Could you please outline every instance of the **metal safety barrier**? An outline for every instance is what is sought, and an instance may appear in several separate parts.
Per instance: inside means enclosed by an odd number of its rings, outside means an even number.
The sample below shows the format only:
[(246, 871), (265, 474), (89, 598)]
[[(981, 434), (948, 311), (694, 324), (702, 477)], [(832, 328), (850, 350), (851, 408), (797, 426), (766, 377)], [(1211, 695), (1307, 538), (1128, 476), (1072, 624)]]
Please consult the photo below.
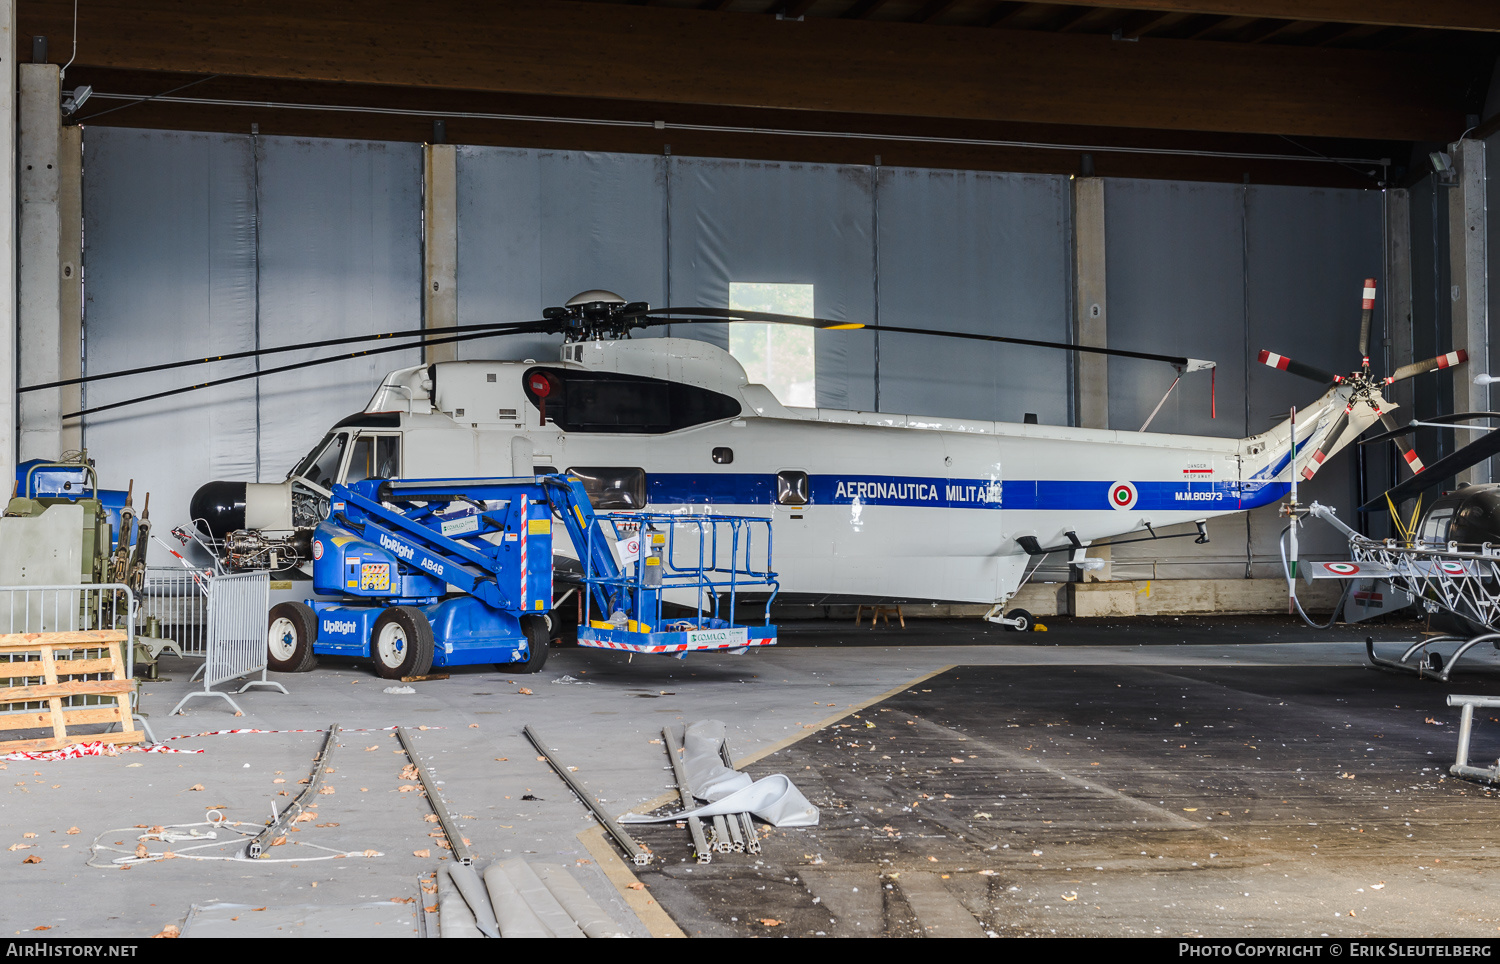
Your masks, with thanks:
[[(208, 586), (212, 573), (202, 570), (193, 570), (179, 567), (148, 567), (145, 583), (138, 599), (137, 617), (145, 635), (162, 640), (182, 657), (205, 658), (208, 647)], [(159, 650), (159, 644), (152, 642), (153, 649)]]
[[(127, 678), (134, 678), (133, 647), (129, 642), (135, 639), (136, 619), (136, 600), (130, 588), (123, 584), (62, 584), (58, 585), (25, 585), (0, 587), (0, 633), (46, 633), (109, 629), (123, 630), (128, 634), (124, 652)], [(62, 706), (71, 708), (100, 705), (113, 705), (114, 697), (91, 695), (74, 695), (62, 698)], [(0, 715), (39, 711), (46, 708), (46, 701), (0, 702)], [(9, 684), (14, 687), (43, 685), (43, 677), (12, 677)], [(77, 658), (108, 659), (108, 649), (76, 650)], [(83, 680), (104, 680), (109, 674), (94, 673), (75, 676)], [(131, 700), (133, 717), (138, 701), (138, 693), (132, 693)], [(10, 657), (0, 655), (0, 660), (10, 661)]]
[(1455, 762), (1450, 768), (1450, 773), (1459, 777), (1489, 783), (1500, 783), (1500, 759), (1489, 769), (1469, 765), (1469, 757), (1475, 707), (1495, 709), (1500, 707), (1500, 697), (1449, 694), (1447, 698), (1448, 706), (1462, 706), (1461, 718)]
[(270, 686), (287, 693), (284, 685), (268, 679), (267, 615), (269, 607), (269, 573), (264, 571), (209, 576), (198, 574), (207, 584), (207, 635), (204, 666), (194, 676), (195, 681), (200, 675), (205, 688), (186, 694), (171, 712), (176, 715), (192, 698), (209, 696), (223, 698), (241, 716), (243, 712), (227, 693), (214, 690), (214, 686), (260, 673), (260, 679), (249, 679), (235, 693), (243, 693), (252, 686)]

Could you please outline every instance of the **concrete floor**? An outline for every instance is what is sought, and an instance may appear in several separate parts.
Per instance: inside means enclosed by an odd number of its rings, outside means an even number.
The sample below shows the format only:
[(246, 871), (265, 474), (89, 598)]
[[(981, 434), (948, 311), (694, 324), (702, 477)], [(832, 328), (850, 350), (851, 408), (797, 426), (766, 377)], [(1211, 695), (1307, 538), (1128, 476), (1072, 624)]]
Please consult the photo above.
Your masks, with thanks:
[[(236, 698), (247, 716), (237, 719), (222, 700), (193, 700), (185, 717), (164, 715), (190, 689), (191, 663), (164, 660), (165, 679), (144, 685), (142, 703), (158, 738), (233, 728), (313, 731), (335, 722), (345, 729), (315, 821), (301, 824), (296, 841), (377, 856), (324, 860), (313, 847), (277, 847), (278, 862), (168, 860), (121, 870), (86, 866), (91, 841), (132, 849), (134, 827), (201, 822), (208, 807), (253, 824), (293, 797), (323, 737), (316, 731), (204, 736), (169, 743), (204, 752), (5, 764), (0, 846), (13, 867), (0, 878), (4, 927), (16, 934), (47, 926), (46, 936), (152, 936), (198, 908), (243, 904), (215, 933), (279, 933), (258, 920), (298, 920), (300, 907), (348, 908), (420, 897), (417, 880), (441, 866), (425, 802), (398, 777), (406, 760), (388, 726), (408, 726), (479, 861), (519, 856), (565, 865), (634, 934), (1255, 934), (1499, 934), (1500, 900), (1479, 869), (1500, 842), (1492, 797), (1476, 786), (1439, 778), (1452, 755), (1457, 711), (1443, 705), (1447, 692), (1500, 693), (1500, 654), (1482, 653), (1448, 685), (1362, 669), (1364, 636), (1395, 643), (1415, 638), (1415, 623), (1316, 633), (1282, 617), (1049, 622), (1049, 633), (1020, 636), (973, 621), (910, 621), (906, 630), (819, 623), (785, 627), (781, 646), (740, 656), (702, 654), (685, 661), (556, 648), (543, 672), (529, 678), (477, 667), (394, 696), (362, 664), (328, 659), (311, 674), (278, 676), (291, 695), (256, 689)], [(530, 722), (614, 813), (666, 802), (672, 780), (659, 739), (662, 725), (722, 718), (735, 753), (753, 773), (787, 772), (825, 812), (819, 828), (769, 833), (761, 856), (721, 855), (705, 868), (690, 861), (686, 832), (668, 826), (638, 833), (657, 858), (634, 878), (594, 830), (593, 820), (519, 732)], [(1494, 757), (1500, 726), (1483, 723), (1475, 760)], [(379, 926), (412, 935), (399, 913)]]

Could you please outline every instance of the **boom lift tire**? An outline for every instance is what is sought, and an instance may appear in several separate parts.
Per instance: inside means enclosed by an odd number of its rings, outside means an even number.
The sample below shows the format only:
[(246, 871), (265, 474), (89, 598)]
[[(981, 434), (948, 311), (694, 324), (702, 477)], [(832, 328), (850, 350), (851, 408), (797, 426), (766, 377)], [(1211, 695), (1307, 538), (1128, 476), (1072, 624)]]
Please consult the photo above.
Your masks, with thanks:
[(268, 616), (268, 665), (271, 670), (279, 672), (307, 672), (316, 667), (317, 659), (313, 647), (317, 637), (318, 618), (309, 606), (299, 602), (284, 602), (272, 608)]
[(521, 627), (528, 640), (528, 659), (520, 664), (497, 664), (497, 668), (508, 672), (535, 673), (542, 669), (547, 659), (551, 630), (551, 622), (548, 616), (529, 614), (520, 617)]
[(397, 606), (386, 609), (376, 621), (371, 633), (370, 652), (377, 675), (389, 679), (427, 675), (431, 669), (434, 653), (434, 635), (429, 621), (421, 611), (411, 607)]

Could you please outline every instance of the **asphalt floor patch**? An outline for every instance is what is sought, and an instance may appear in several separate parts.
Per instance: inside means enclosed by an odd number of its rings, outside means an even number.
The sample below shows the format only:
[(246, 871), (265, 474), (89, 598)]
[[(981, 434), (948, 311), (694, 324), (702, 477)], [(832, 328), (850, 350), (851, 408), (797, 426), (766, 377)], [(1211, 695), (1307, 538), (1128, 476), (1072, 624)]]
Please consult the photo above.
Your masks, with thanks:
[[(687, 933), (747, 936), (938, 936), (958, 923), (947, 910), (964, 907), (980, 930), (1000, 936), (1493, 936), (1500, 932), (1500, 883), (1484, 871), (1500, 848), (1499, 797), (1492, 789), (1446, 776), (1455, 751), (1458, 710), (1445, 706), (1448, 692), (1500, 694), (1500, 675), (1478, 672), (1446, 686), (1360, 667), (960, 666), (863, 708), (755, 762), (750, 774), (786, 773), (823, 813), (818, 828), (765, 832), (761, 854), (716, 854), (711, 865), (694, 864), (687, 831), (668, 824), (639, 830), (658, 860), (638, 876)], [(1500, 723), (1480, 714), (1471, 754), (1477, 762), (1500, 755)], [(922, 920), (923, 908), (945, 908), (944, 920)]]

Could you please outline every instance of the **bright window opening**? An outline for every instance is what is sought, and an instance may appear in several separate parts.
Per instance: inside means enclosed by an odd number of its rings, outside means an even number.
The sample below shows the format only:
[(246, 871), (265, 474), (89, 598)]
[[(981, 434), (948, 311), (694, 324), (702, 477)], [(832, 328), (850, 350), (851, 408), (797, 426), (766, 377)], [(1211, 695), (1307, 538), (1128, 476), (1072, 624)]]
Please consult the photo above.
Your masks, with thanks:
[[(814, 329), (785, 324), (733, 323), (730, 327), (730, 352), (744, 367), (751, 382), (765, 385), (783, 405), (799, 407), (816, 407)], [(730, 282), (730, 309), (758, 311), (809, 317), (814, 316), (814, 286), (809, 284), (755, 283)]]

